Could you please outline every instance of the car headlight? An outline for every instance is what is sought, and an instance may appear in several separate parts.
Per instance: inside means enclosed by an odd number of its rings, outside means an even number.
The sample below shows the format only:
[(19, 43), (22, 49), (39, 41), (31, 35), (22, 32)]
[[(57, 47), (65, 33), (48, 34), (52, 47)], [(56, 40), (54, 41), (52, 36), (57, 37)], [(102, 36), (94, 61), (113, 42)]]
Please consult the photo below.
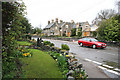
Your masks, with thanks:
[(103, 44), (98, 44), (100, 46)]

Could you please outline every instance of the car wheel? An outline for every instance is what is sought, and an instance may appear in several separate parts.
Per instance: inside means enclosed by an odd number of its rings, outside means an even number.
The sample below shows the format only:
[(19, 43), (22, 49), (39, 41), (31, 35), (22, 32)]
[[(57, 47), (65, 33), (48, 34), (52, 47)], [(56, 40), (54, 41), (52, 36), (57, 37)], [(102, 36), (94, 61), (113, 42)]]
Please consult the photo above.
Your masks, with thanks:
[(91, 47), (95, 49), (96, 47), (96, 45), (94, 45)]
[(81, 48), (83, 45), (81, 42), (80, 44)]

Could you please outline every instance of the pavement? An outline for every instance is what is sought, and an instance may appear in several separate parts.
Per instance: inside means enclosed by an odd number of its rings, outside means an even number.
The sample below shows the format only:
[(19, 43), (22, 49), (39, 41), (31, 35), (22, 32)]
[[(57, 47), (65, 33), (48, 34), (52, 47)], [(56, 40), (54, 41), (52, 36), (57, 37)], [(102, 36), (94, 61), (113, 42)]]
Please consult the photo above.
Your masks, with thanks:
[(76, 57), (80, 60), (78, 61), (83, 64), (83, 67), (88, 75), (88, 78), (111, 78), (102, 71), (104, 70), (101, 70), (101, 69), (97, 67), (98, 66), (93, 63), (83, 59), (79, 57)]

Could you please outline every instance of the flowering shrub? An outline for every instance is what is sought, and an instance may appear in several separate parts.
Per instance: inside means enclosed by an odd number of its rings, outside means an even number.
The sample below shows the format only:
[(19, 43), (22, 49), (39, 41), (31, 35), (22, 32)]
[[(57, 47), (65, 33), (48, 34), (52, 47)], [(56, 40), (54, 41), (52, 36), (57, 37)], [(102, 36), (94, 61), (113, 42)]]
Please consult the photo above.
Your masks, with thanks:
[(67, 78), (66, 74), (69, 72), (68, 67), (67, 60), (63, 55), (59, 53), (53, 52), (52, 53), (51, 51), (47, 53), (50, 54), (53, 58), (54, 59), (57, 61), (58, 67), (59, 67), (61, 72), (63, 73), (65, 79), (66, 78)]
[(61, 47), (62, 50), (66, 50), (69, 51), (70, 49), (68, 45), (66, 44), (62, 44)]
[(31, 57), (32, 55), (33, 54), (29, 52), (29, 50), (23, 47), (18, 47), (18, 51), (19, 50), (17, 54), (20, 58), (20, 56), (23, 57)]

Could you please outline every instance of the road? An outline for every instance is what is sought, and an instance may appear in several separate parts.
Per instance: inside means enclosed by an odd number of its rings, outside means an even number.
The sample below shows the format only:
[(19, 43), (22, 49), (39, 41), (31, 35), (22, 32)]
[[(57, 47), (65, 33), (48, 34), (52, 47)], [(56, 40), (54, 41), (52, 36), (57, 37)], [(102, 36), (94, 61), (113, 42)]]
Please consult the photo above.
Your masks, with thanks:
[(54, 40), (44, 39), (42, 40), (47, 40), (55, 44), (55, 46), (61, 48), (61, 44), (66, 44), (70, 47), (70, 51), (68, 52), (72, 52), (77, 54), (76, 55), (82, 58), (84, 58), (99, 62), (104, 63), (105, 65), (105, 61), (118, 63), (118, 48), (111, 49), (113, 48), (108, 47), (104, 49), (94, 49), (87, 47), (81, 47), (76, 43), (78, 42), (70, 42), (66, 41)]
[[(118, 48), (106, 47), (108, 48), (102, 49), (94, 49), (87, 47), (81, 47), (76, 43), (78, 42), (72, 42), (66, 41), (56, 40), (46, 39), (42, 39), (45, 40), (49, 41), (55, 44), (55, 46), (61, 48), (61, 44), (66, 44), (70, 47), (70, 51), (68, 52), (72, 52), (76, 54), (75, 56), (81, 59), (81, 62), (84, 63), (85, 66), (89, 66), (87, 64), (94, 64), (89, 62), (85, 62), (85, 60), (86, 60), (99, 64), (99, 63), (102, 64), (100, 63), (104, 64), (108, 64), (105, 62), (113, 62), (117, 64), (118, 62)], [(95, 70), (93, 69), (97, 67), (94, 67), (91, 65), (91, 69), (92, 67), (91, 71), (92, 69)], [(100, 75), (102, 76), (97, 78), (100, 78), (104, 75)], [(92, 75), (91, 76), (91, 78), (94, 78)], [(89, 73), (90, 75), (91, 73), (92, 72)], [(88, 68), (90, 67), (85, 67)]]

